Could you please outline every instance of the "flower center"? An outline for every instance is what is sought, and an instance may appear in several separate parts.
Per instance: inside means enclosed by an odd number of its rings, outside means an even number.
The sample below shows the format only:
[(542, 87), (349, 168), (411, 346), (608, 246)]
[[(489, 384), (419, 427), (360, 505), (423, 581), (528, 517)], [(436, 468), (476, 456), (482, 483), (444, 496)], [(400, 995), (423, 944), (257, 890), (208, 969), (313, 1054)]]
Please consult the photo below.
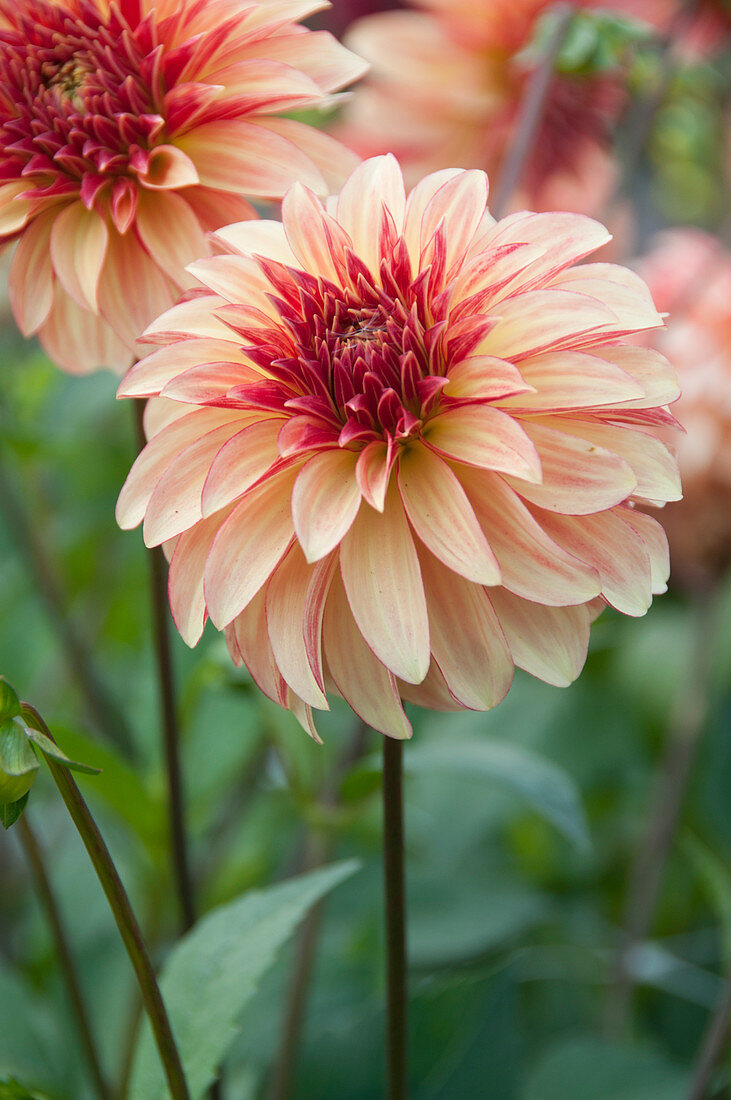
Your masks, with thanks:
[(62, 98), (70, 99), (74, 108), (80, 111), (84, 108), (83, 98), (80, 93), (91, 71), (88, 61), (73, 56), (64, 63), (49, 77), (44, 81), (47, 89), (56, 89)]

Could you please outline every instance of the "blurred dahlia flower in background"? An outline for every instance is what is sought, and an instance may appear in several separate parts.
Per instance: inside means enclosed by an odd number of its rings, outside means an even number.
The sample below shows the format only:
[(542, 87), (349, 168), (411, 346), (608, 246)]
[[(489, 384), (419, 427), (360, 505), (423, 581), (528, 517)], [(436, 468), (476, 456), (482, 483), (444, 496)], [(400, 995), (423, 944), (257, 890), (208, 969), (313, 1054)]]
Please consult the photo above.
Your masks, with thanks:
[(609, 264), (572, 265), (608, 240), (600, 224), (576, 214), (516, 214), (496, 223), (486, 210), (487, 177), (480, 171), (446, 170), (426, 177), (406, 198), (401, 170), (392, 156), (361, 164), (326, 207), (299, 183), (283, 199), (283, 222), (244, 222), (219, 231), (217, 240), (230, 251), (190, 266), (204, 289), (155, 320), (146, 337), (160, 346), (133, 368), (120, 387), (120, 396), (153, 398), (147, 409), (148, 442), (122, 489), (116, 515), (125, 529), (143, 521), (147, 545), (164, 543), (170, 558), (170, 600), (176, 624), (189, 645), (198, 641), (208, 615), (225, 634), (234, 661), (244, 662), (265, 694), (293, 711), (315, 737), (311, 707), (327, 707), (326, 691), (336, 691), (369, 725), (399, 739), (411, 734), (401, 699), (440, 709), (490, 709), (508, 692), (515, 664), (554, 685), (568, 685), (585, 661), (590, 622), (605, 602), (630, 615), (641, 615), (664, 586), (669, 565), (662, 527), (633, 505), (679, 498), (676, 466), (660, 435), (675, 423), (665, 405), (678, 396), (674, 374), (661, 353), (624, 343), (625, 337), (663, 324), (642, 281), (635, 273)]
[(684, 487), (684, 499), (663, 511), (663, 522), (671, 545), (674, 577), (687, 585), (705, 587), (731, 565), (731, 256), (718, 239), (697, 229), (672, 229), (659, 235), (652, 250), (636, 265), (650, 286), (659, 309), (669, 313), (668, 328), (652, 334), (652, 345), (671, 358), (678, 372), (682, 395), (676, 411), (687, 432), (677, 441), (678, 459)]
[(104, 365), (123, 372), (133, 361), (136, 337), (155, 316), (175, 301), (186, 281), (184, 265), (208, 253), (206, 233), (228, 222), (257, 216), (242, 195), (279, 198), (297, 178), (322, 194), (339, 185), (359, 159), (334, 140), (301, 122), (272, 116), (278, 112), (327, 103), (329, 94), (359, 77), (366, 66), (326, 32), (314, 33), (291, 21), (323, 6), (316, 0), (268, 0), (262, 3), (227, 0), (0, 0), (0, 244), (18, 240), (10, 274), (10, 297), (14, 315), (25, 336), (37, 332), (49, 356), (68, 371), (83, 372)]
[[(402, 163), (408, 181), (415, 182), (422, 174), (454, 164), (484, 170), (495, 180), (513, 136), (531, 63), (520, 54), (533, 38), (539, 18), (553, 5), (547, 0), (411, 0), (418, 11), (389, 11), (358, 20), (345, 38), (347, 44), (371, 63), (372, 69), (345, 112), (336, 132), (363, 156), (393, 151)], [(616, 181), (616, 168), (610, 152), (610, 134), (626, 100), (621, 83), (615, 72), (596, 74), (566, 74), (553, 77), (543, 117), (529, 155), (522, 186), (513, 197), (512, 208), (573, 209), (592, 214), (603, 206)], [(594, 8), (595, 4), (579, 3), (576, 8)]]

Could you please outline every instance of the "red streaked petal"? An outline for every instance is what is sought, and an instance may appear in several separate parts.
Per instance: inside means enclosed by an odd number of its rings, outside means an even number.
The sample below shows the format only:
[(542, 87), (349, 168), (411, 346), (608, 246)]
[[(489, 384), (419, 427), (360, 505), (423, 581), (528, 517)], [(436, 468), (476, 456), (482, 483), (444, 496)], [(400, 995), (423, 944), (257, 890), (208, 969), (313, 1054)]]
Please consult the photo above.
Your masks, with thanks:
[(589, 334), (604, 333), (607, 327), (616, 322), (615, 314), (600, 301), (571, 291), (550, 289), (530, 291), (502, 301), (494, 308), (499, 320), (483, 340), (478, 350), (482, 354), (487, 354), (510, 360), (518, 360), (549, 350), (582, 346)]
[(203, 631), (207, 617), (203, 586), (204, 566), (213, 540), (228, 512), (222, 511), (196, 524), (191, 529), (183, 533), (178, 540), (171, 560), (168, 585), (171, 611), (176, 626), (186, 644), (192, 647), (197, 644)]
[(277, 417), (249, 424), (224, 444), (211, 463), (201, 494), (202, 515), (206, 516), (240, 497), (273, 466), (278, 457), (277, 440), (278, 429), (281, 422)]
[[(379, 235), (383, 208), (387, 209), (393, 217), (397, 232), (401, 231), (405, 207), (405, 191), (403, 177), (397, 161), (391, 154), (366, 160), (354, 170), (342, 188), (337, 199), (336, 212), (337, 220), (352, 240), (355, 251), (372, 272), (377, 272), (379, 265)], [(364, 201), (366, 193), (370, 199)]]
[(394, 461), (394, 455), (389, 453), (389, 446), (384, 442), (377, 440), (369, 444), (360, 452), (356, 465), (356, 479), (361, 493), (365, 501), (378, 512), (383, 512), (390, 474)]
[(429, 445), (450, 459), (496, 471), (504, 472), (535, 482), (541, 481), (540, 459), (534, 445), (514, 418), (490, 406), (478, 404), (453, 408), (432, 418), (423, 431), (423, 436)]
[(282, 706), (287, 704), (288, 695), (286, 683), (278, 668), (268, 636), (266, 620), (265, 590), (263, 587), (251, 600), (244, 611), (235, 618), (233, 625), (236, 641), (243, 660), (253, 679), (268, 698)]
[[(515, 366), (505, 360), (490, 356), (471, 356), (449, 368), (447, 385), (444, 390), (445, 396), (457, 399), (479, 401), (506, 399), (517, 394), (523, 395), (531, 393), (533, 387)], [(514, 400), (515, 404), (522, 405), (522, 401)]]

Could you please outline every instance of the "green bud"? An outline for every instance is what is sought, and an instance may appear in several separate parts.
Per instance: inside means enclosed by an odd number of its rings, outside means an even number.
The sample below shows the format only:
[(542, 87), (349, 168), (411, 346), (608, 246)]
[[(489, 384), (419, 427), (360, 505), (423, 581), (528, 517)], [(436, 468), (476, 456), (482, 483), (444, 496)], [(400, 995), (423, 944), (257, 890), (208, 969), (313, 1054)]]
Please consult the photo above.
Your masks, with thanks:
[(0, 726), (0, 804), (15, 803), (26, 795), (34, 783), (39, 766), (39, 760), (23, 725), (12, 719), (5, 719)]
[(19, 699), (15, 691), (5, 678), (0, 676), (0, 722), (4, 722), (8, 719), (12, 719), (19, 715), (21, 711), (21, 707)]

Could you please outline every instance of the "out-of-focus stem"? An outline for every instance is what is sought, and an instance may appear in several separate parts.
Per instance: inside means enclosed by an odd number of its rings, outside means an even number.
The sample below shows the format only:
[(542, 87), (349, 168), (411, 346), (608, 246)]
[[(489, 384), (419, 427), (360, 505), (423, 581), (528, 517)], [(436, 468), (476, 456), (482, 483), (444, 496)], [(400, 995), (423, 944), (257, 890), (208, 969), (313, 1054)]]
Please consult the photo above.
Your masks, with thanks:
[(18, 835), (33, 875), (38, 893), (54, 940), (57, 958), (64, 977), (77, 1026), (79, 1037), (86, 1055), (91, 1076), (100, 1100), (112, 1100), (112, 1093), (104, 1076), (84, 997), (66, 932), (46, 868), (41, 847), (27, 819), (27, 814), (23, 814), (18, 821)]
[[(167, 564), (161, 549), (155, 548), (148, 551), (150, 605), (158, 681), (160, 712), (168, 788), (169, 821), (174, 879), (180, 907), (183, 931), (189, 930), (195, 922), (195, 906), (185, 827), (184, 793), (180, 757), (180, 738), (177, 717), (167, 595)], [(146, 442), (143, 423), (144, 404), (140, 401), (133, 401), (137, 444), (140, 451)]]
[(694, 611), (694, 629), (691, 660), (687, 682), (682, 689), (674, 711), (654, 795), (648, 815), (646, 828), (630, 873), (623, 923), (622, 941), (616, 953), (605, 1013), (605, 1029), (608, 1035), (618, 1037), (625, 1029), (633, 992), (632, 954), (647, 937), (655, 910), (666, 864), (682, 808), (698, 743), (707, 715), (709, 667), (714, 632), (711, 599), (699, 599)]
[[(191, 1100), (178, 1050), (149, 954), (130, 902), (108, 849), (79, 789), (69, 771), (50, 756), (45, 756), (46, 763), (88, 853), (113, 914), (135, 973), (173, 1100)], [(52, 735), (39, 713), (29, 704), (22, 702), (22, 712), (27, 721), (53, 740)]]
[[(294, 966), (284, 1014), (279, 1050), (268, 1090), (268, 1100), (286, 1100), (291, 1095), (304, 1022), (308, 994), (325, 908), (324, 902), (320, 902), (309, 911), (298, 937)], [(323, 808), (333, 808), (337, 803), (340, 783), (348, 770), (362, 755), (370, 728), (359, 719), (357, 726), (340, 760), (323, 787), (319, 801)], [(295, 874), (318, 867), (327, 862), (332, 854), (334, 839), (332, 833), (318, 833), (311, 831), (294, 869)]]
[(113, 742), (128, 758), (134, 755), (134, 742), (127, 722), (96, 670), (94, 657), (68, 615), (60, 581), (54, 566), (26, 511), (7, 468), (7, 455), (0, 455), (0, 508), (8, 530), (14, 539), (34, 583), (35, 589), (44, 605), (49, 622), (57, 638), (64, 658), (84, 700), (89, 719), (101, 735)]
[(716, 1066), (721, 1058), (728, 1039), (731, 1019), (731, 980), (727, 979), (715, 1013), (708, 1027), (699, 1054), (686, 1100), (707, 1100), (709, 1087)]
[(385, 912), (387, 970), (386, 1040), (387, 1044), (387, 1100), (406, 1100), (408, 1093), (408, 1055), (407, 1051), (408, 1029), (407, 1007), (406, 912), (404, 857), (403, 772), (403, 742), (384, 736), (383, 745), (383, 801)]
[(520, 185), (535, 136), (543, 118), (556, 61), (569, 29), (574, 10), (570, 4), (559, 4), (553, 9), (556, 19), (551, 38), (541, 61), (528, 80), (520, 107), (515, 132), (501, 168), (490, 205), (491, 213), (497, 218), (502, 217), (515, 190)]

